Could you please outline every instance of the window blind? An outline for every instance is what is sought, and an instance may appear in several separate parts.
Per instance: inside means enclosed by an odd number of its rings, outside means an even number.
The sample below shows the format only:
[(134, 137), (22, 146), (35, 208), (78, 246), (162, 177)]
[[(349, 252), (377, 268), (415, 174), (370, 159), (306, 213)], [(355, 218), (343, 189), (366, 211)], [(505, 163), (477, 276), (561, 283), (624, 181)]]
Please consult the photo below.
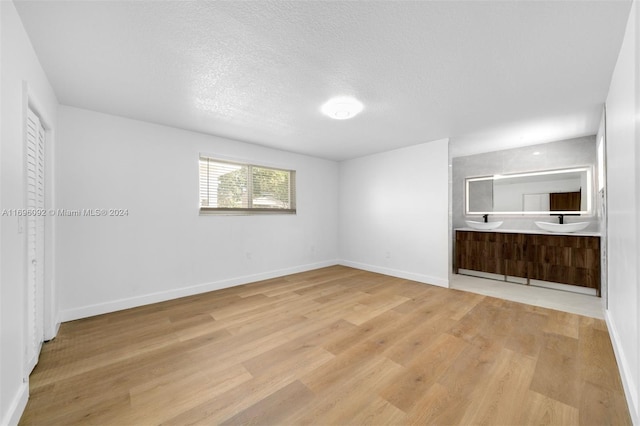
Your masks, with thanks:
[(296, 202), (295, 171), (274, 168), (250, 164), (232, 162), (201, 156), (199, 162), (199, 178), (200, 212), (205, 213), (249, 214), (260, 213), (296, 213)]

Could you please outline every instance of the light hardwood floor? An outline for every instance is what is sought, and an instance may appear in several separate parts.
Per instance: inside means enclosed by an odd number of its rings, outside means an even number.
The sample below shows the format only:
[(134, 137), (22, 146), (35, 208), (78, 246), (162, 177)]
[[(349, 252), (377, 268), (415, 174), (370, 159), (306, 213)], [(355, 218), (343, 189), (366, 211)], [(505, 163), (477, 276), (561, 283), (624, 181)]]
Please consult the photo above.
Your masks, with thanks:
[(169, 424), (322, 424), (482, 424), (625, 425), (631, 423), (607, 329), (601, 320), (456, 290), (441, 288), (344, 267), (336, 266), (62, 324), (58, 338), (44, 345), (40, 362), (30, 377), (31, 397), (20, 424), (78, 424)]

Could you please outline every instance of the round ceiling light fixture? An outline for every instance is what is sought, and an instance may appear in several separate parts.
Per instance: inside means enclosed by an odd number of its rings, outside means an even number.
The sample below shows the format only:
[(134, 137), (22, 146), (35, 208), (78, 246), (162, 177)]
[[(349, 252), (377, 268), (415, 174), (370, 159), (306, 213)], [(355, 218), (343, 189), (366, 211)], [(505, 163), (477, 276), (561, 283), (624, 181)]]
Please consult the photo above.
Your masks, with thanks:
[(347, 97), (337, 97), (331, 99), (322, 106), (321, 111), (330, 118), (341, 120), (349, 119), (355, 116), (363, 110), (363, 104), (355, 98)]

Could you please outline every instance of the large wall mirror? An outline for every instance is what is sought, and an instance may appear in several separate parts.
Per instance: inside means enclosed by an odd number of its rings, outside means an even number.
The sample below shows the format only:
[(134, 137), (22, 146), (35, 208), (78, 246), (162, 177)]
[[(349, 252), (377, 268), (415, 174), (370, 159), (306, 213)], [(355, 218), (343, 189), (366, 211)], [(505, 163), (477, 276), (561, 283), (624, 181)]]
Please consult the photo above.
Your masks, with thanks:
[(466, 215), (483, 214), (522, 214), (526, 215), (565, 214), (569, 215), (592, 214), (592, 180), (590, 167), (582, 167), (568, 169), (509, 174), (466, 178), (465, 183), (465, 211)]

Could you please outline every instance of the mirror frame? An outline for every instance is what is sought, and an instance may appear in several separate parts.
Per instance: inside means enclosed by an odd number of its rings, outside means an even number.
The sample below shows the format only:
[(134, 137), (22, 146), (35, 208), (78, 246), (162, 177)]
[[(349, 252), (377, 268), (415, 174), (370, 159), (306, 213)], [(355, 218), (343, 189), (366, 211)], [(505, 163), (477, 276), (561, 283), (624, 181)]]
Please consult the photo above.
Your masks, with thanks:
[[(465, 206), (465, 215), (482, 215), (486, 214), (493, 215), (564, 215), (574, 215), (591, 216), (593, 213), (593, 195), (592, 166), (581, 166), (567, 169), (560, 169), (504, 174), (498, 174), (490, 176), (470, 177), (465, 178), (465, 198), (464, 202)], [(587, 195), (587, 209), (578, 211), (479, 211), (469, 212), (469, 183), (479, 181), (505, 179), (520, 177), (546, 175), (566, 173), (571, 173), (573, 172), (586, 172), (587, 176), (587, 187), (585, 192)]]

